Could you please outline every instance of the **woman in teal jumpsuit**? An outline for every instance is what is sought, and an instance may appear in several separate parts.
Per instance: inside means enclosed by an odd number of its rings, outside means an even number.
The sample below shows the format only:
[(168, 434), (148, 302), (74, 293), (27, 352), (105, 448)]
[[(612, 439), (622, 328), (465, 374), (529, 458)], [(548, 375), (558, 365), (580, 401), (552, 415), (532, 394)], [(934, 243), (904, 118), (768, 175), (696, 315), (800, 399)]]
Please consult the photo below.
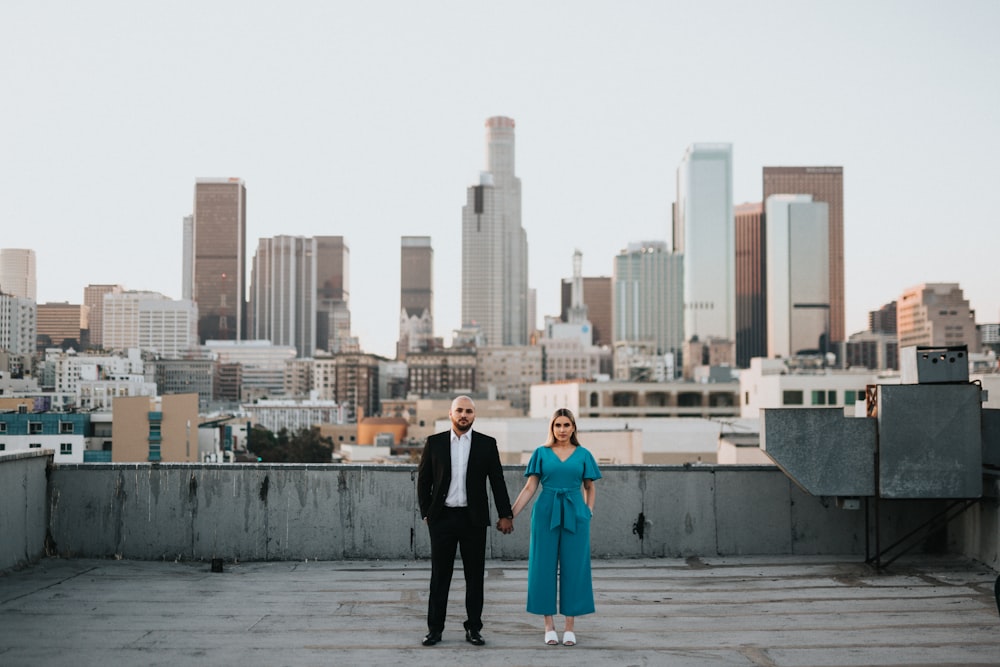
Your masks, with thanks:
[(595, 500), (595, 482), (601, 475), (594, 457), (577, 440), (575, 418), (570, 410), (562, 408), (556, 411), (550, 423), (548, 441), (533, 452), (525, 473), (527, 480), (512, 508), (515, 518), (533, 498), (541, 484), (541, 492), (532, 510), (528, 573), (527, 612), (544, 616), (546, 644), (559, 644), (553, 618), (557, 611), (566, 617), (563, 645), (575, 646), (574, 620), (576, 616), (593, 613), (595, 609), (591, 573), (590, 548), (590, 526)]

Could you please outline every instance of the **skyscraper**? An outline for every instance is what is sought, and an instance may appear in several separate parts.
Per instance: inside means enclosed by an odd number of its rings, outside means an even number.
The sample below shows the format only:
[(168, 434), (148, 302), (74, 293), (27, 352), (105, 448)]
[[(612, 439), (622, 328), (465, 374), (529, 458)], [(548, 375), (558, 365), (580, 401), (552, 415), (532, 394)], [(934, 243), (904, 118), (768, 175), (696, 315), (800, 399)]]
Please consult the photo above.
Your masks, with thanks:
[(299, 357), (311, 357), (316, 350), (317, 314), (316, 302), (317, 294), (316, 239), (307, 237), (283, 235), (260, 239), (253, 263), (249, 312), (253, 339), (266, 340), (277, 346), (294, 346)]
[(732, 145), (728, 143), (695, 143), (688, 147), (677, 171), (677, 201), (674, 213), (673, 236), (673, 252), (684, 254), (684, 336), (686, 341), (696, 337), (703, 341), (709, 339), (735, 340), (735, 264), (732, 165)]
[(764, 222), (763, 203), (743, 203), (734, 207), (735, 235), (735, 246), (736, 360), (738, 368), (749, 368), (752, 357), (767, 357), (766, 269), (765, 256), (766, 231)]
[(810, 195), (772, 195), (764, 202), (767, 222), (766, 259), (768, 357), (788, 357), (800, 354), (824, 354), (830, 350), (829, 253), (826, 244), (828, 237), (828, 203), (814, 201)]
[(182, 248), (182, 299), (193, 300), (194, 256), (194, 214), (183, 217)]
[(0, 293), (30, 299), (37, 302), (37, 291), (36, 260), (35, 251), (31, 249), (0, 248)]
[(467, 188), (467, 201), (462, 212), (462, 326), (478, 326), (485, 342), (489, 346), (526, 344), (534, 324), (529, 321), (528, 248), (526, 233), (521, 224), (521, 184), (514, 171), (515, 159), (514, 119), (497, 116), (486, 120), (486, 171), (481, 173), (479, 184)]
[(400, 269), (401, 287), (400, 333), (396, 356), (403, 359), (408, 352), (425, 351), (431, 349), (433, 342), (433, 250), (430, 236), (402, 236), (401, 241), (401, 265)]
[(333, 353), (350, 349), (351, 328), (350, 301), (350, 251), (343, 236), (316, 236), (316, 257), (317, 321), (316, 344), (317, 348)]
[(241, 340), (245, 338), (246, 251), (245, 246), (246, 212), (246, 187), (241, 178), (198, 178), (195, 185), (195, 194), (193, 231), (192, 296), (199, 309), (199, 337), (202, 343), (208, 340)]
[(650, 342), (655, 344), (655, 355), (675, 354), (675, 360), (680, 354), (684, 340), (684, 313), (683, 306), (685, 257), (678, 253), (670, 253), (663, 241), (649, 241), (640, 243), (632, 243), (614, 259), (614, 342)]
[(103, 313), (104, 295), (109, 294), (120, 294), (123, 290), (122, 285), (112, 284), (92, 284), (84, 287), (84, 304), (89, 310), (89, 341), (91, 346), (99, 349), (103, 347)]
[(819, 166), (815, 167), (763, 167), (763, 200), (775, 194), (810, 194), (814, 202), (826, 202), (829, 206), (829, 237), (827, 245), (829, 251), (830, 329), (831, 342), (836, 343), (846, 341), (845, 322), (845, 307), (843, 205), (843, 168), (838, 166)]

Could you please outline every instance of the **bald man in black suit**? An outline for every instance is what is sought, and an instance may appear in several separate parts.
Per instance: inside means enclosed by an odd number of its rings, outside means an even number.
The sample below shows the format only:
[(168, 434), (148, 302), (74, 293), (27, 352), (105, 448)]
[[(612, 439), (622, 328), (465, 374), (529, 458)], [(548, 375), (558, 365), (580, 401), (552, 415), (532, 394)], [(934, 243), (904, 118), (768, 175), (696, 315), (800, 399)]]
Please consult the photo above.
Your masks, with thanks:
[(513, 517), (496, 439), (472, 430), (475, 414), (474, 402), (467, 396), (458, 396), (452, 403), (449, 415), (452, 425), (451, 430), (428, 436), (418, 469), (417, 490), (421, 515), (428, 527), (431, 541), (431, 574), (427, 620), (429, 632), (422, 641), (423, 646), (432, 646), (441, 641), (446, 617), (448, 596), (453, 573), (456, 549), (460, 547), (466, 586), (466, 642), (479, 646), (485, 643), (481, 635), (486, 543), (486, 531), (491, 522), (486, 486), (488, 479), (499, 518), (496, 528), (507, 535), (513, 530)]

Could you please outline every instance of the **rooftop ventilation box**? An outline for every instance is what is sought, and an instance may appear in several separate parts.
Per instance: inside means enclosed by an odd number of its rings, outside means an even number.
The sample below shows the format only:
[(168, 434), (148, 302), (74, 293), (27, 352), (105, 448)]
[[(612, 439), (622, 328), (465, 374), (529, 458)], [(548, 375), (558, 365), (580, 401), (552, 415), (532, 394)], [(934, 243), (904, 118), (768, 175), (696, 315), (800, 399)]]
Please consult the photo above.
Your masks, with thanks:
[(902, 384), (968, 383), (969, 379), (969, 367), (967, 346), (908, 346), (900, 349), (900, 375)]

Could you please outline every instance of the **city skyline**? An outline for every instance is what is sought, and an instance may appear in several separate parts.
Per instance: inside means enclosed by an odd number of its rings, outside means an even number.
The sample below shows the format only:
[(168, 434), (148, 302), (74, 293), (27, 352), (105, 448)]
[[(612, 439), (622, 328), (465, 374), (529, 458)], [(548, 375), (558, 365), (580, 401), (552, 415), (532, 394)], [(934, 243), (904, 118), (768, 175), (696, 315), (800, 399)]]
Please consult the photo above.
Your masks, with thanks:
[(998, 178), (1000, 84), (992, 83), (1000, 52), (990, 28), (1000, 20), (1000, 5), (992, 2), (847, 2), (829, 6), (789, 2), (621, 3), (510, 3), (501, 11), (482, 3), (352, 5), (305, 2), (293, 12), (252, 1), (149, 7), (124, 13), (113, 3), (58, 8), (15, 1), (0, 11), (1, 84), (12, 102), (0, 110), (0, 213), (7, 247), (36, 250), (39, 302), (82, 303), (86, 285), (110, 284), (182, 298), (182, 219), (192, 212), (191, 183), (201, 177), (238, 177), (247, 184), (247, 251), (263, 237), (342, 235), (351, 249), (351, 325), (364, 350), (392, 357), (399, 330), (399, 243), (402, 236), (430, 236), (434, 251), (435, 334), (448, 340), (460, 324), (461, 193), (482, 171), (483, 120), (500, 114), (517, 120), (518, 176), (523, 184), (522, 222), (530, 249), (529, 284), (538, 294), (537, 320), (560, 313), (560, 287), (575, 248), (583, 252), (583, 276), (611, 276), (616, 253), (637, 240), (669, 240), (676, 171), (690, 143), (732, 143), (734, 205), (762, 201), (761, 169), (772, 166), (839, 165), (844, 169), (844, 254), (846, 335), (865, 329), (868, 315), (916, 284), (958, 282), (981, 323), (1000, 322), (1000, 300), (991, 269), (1000, 234), (995, 207), (986, 195)]

